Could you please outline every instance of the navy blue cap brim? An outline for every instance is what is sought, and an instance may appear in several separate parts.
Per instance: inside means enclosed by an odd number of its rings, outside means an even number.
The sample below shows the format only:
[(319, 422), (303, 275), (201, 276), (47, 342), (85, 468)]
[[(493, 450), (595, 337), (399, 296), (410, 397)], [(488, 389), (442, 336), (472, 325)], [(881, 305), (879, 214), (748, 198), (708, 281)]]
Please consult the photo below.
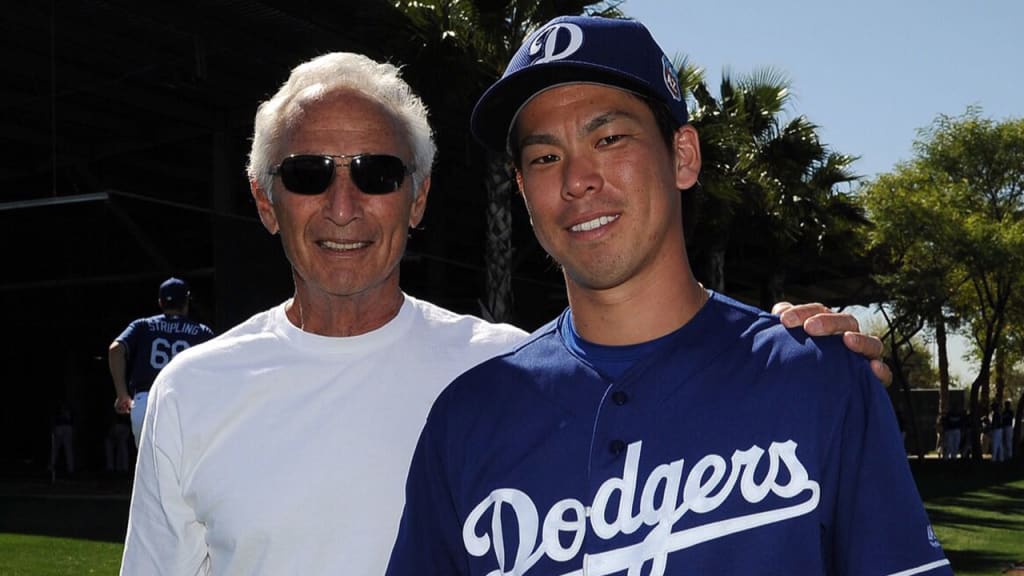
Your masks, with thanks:
[(491, 151), (502, 154), (507, 152), (508, 136), (512, 121), (524, 105), (533, 97), (544, 90), (569, 83), (593, 83), (611, 86), (658, 99), (659, 95), (651, 93), (647, 83), (643, 80), (617, 70), (600, 66), (590, 62), (561, 61), (556, 64), (523, 69), (498, 81), (483, 94), (474, 108), (471, 118), (471, 130), (478, 141)]

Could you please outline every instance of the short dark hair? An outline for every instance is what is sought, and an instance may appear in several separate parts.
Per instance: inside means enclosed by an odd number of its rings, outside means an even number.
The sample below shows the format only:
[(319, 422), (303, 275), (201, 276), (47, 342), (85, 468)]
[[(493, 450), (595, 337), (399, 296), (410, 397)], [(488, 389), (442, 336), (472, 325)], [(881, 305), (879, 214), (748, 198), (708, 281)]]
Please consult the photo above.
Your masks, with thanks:
[(675, 134), (682, 125), (679, 122), (664, 103), (657, 99), (645, 96), (640, 96), (648, 105), (652, 112), (657, 126), (666, 145), (671, 152), (674, 146)]

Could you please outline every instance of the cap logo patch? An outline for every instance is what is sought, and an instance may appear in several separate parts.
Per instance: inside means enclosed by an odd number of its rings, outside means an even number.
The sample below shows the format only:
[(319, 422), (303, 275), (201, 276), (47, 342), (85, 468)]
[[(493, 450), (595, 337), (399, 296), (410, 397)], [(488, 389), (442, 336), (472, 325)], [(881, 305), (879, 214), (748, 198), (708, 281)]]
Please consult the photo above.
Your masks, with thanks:
[[(578, 51), (583, 43), (583, 31), (578, 25), (571, 23), (559, 23), (540, 30), (535, 37), (529, 48), (529, 54), (532, 59), (539, 55), (542, 57), (533, 60), (532, 64), (541, 64), (564, 59)], [(560, 50), (559, 48), (560, 39), (564, 45)]]
[(674, 67), (666, 56), (662, 55), (663, 78), (667, 89), (673, 98), (677, 101), (682, 101), (682, 94), (678, 79), (678, 75)]

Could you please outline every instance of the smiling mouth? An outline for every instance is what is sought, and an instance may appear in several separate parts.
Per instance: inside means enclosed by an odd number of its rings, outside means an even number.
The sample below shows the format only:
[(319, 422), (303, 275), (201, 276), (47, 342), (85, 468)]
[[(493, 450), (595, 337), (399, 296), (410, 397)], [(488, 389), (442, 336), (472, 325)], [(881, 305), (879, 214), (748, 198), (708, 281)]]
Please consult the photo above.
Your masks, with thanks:
[(613, 222), (619, 218), (619, 215), (614, 215), (612, 216), (602, 216), (574, 225), (569, 229), (573, 232), (578, 232), (591, 231), (602, 227)]
[(324, 240), (317, 243), (322, 247), (334, 251), (350, 251), (365, 248), (371, 244), (368, 242), (337, 242), (326, 240)]

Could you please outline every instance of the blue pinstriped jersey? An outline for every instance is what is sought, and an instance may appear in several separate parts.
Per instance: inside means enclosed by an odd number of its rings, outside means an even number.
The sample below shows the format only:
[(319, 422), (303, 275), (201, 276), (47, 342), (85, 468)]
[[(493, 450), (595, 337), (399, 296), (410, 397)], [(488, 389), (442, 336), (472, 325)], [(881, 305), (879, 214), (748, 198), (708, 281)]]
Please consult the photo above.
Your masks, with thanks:
[(625, 575), (738, 574), (952, 574), (913, 483), (890, 401), (865, 360), (847, 351), (838, 338), (811, 339), (801, 329), (787, 330), (773, 317), (716, 293), (695, 317), (615, 378), (605, 375), (568, 343), (569, 311), (509, 353), (481, 364), (456, 380), (437, 400), (421, 437), (408, 479), (406, 507), (388, 573), (394, 575), (417, 574)]

